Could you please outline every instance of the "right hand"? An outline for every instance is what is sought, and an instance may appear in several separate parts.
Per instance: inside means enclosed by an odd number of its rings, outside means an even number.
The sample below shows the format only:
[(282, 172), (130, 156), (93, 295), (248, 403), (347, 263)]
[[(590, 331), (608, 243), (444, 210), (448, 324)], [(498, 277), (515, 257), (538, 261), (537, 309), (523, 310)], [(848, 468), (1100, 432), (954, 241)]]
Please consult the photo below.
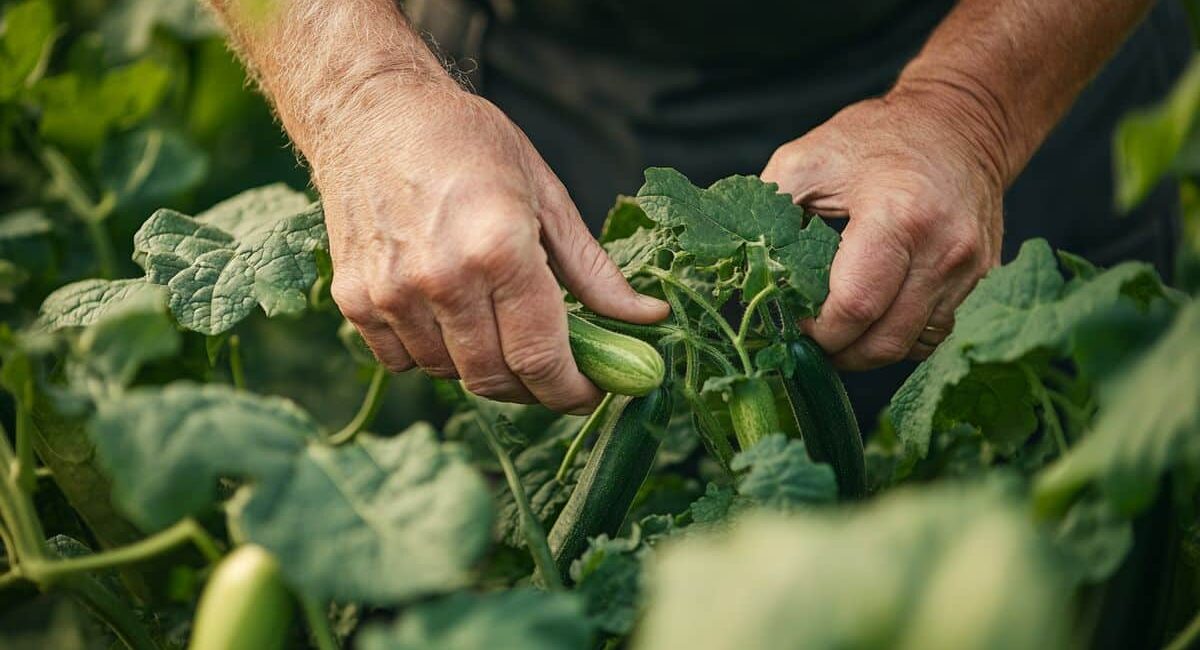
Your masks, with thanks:
[(561, 412), (586, 412), (600, 400), (601, 393), (576, 367), (568, 343), (565, 311), (559, 282), (598, 314), (635, 323), (651, 323), (667, 317), (667, 304), (634, 291), (586, 228), (567, 192), (521, 131), (490, 102), (460, 90), (436, 89), (420, 99), (382, 83), (372, 101), (357, 101), (340, 134), (323, 140), (321, 150), (310, 158), (323, 199), (335, 272), (331, 294), (345, 316), (356, 326), (381, 363), (394, 373), (418, 366), (434, 377), (462, 379), (467, 390), (490, 399), (527, 403), (538, 402)]

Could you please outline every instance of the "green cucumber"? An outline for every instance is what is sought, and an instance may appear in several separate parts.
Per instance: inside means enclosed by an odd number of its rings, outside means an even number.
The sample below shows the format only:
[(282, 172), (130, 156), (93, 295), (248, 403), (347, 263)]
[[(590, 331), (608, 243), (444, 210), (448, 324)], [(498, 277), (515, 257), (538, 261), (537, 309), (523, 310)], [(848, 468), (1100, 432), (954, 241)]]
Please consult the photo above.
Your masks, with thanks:
[(603, 391), (621, 395), (636, 396), (646, 395), (661, 385), (665, 375), (665, 365), (662, 357), (653, 346), (636, 338), (607, 330), (573, 314), (568, 314), (568, 329), (570, 346), (577, 365), (582, 373)]
[(293, 610), (293, 600), (281, 579), (278, 563), (268, 551), (256, 545), (242, 545), (222, 560), (209, 579), (198, 604), (189, 650), (278, 650), (284, 647)]
[(586, 550), (589, 538), (602, 534), (613, 536), (618, 534), (639, 489), (652, 468), (660, 442), (653, 429), (666, 426), (671, 416), (672, 399), (669, 387), (660, 387), (646, 395), (629, 400), (625, 403), (614, 401), (609, 408), (624, 408), (601, 432), (576, 485), (548, 535), (549, 545), (560, 574), (567, 580), (571, 563)]
[(783, 376), (783, 383), (793, 414), (810, 456), (816, 461), (830, 464), (835, 472), (841, 497), (854, 499), (864, 497), (867, 491), (864, 452), (860, 430), (844, 386), (819, 345), (809, 337), (803, 336), (789, 343), (788, 349), (794, 361), (794, 369), (791, 377)]
[(744, 451), (750, 449), (761, 439), (771, 434), (783, 432), (776, 408), (774, 395), (767, 379), (760, 377), (754, 377), (739, 381), (734, 384), (728, 396), (729, 409), (733, 427), (740, 449)]

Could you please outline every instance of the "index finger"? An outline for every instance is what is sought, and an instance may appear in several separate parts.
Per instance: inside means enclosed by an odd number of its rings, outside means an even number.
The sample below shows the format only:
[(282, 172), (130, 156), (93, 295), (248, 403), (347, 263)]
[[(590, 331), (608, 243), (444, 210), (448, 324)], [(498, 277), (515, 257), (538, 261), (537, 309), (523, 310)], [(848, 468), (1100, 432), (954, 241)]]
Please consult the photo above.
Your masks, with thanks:
[(493, 303), (503, 356), (510, 370), (540, 402), (552, 410), (563, 412), (586, 413), (600, 401), (602, 393), (578, 370), (568, 343), (566, 313), (558, 284), (547, 264), (531, 264), (516, 276), (493, 290)]
[(860, 338), (892, 305), (910, 268), (911, 256), (900, 235), (883, 221), (868, 213), (856, 218), (852, 215), (832, 264), (830, 279), (830, 292), (817, 318), (804, 324), (804, 329), (831, 355), (843, 350)]

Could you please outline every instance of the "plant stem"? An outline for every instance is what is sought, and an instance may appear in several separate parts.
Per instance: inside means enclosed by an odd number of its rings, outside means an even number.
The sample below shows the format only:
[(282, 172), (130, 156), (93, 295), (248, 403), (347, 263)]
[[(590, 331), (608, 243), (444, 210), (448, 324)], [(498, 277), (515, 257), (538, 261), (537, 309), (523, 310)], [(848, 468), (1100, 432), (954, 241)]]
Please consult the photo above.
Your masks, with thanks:
[(657, 278), (665, 285), (670, 285), (694, 302), (711, 317), (715, 320), (717, 326), (729, 340), (734, 347), (743, 366), (744, 371), (749, 375), (752, 371), (752, 364), (743, 346), (739, 344), (737, 335), (729, 324), (716, 308), (700, 294), (665, 270), (654, 267), (645, 267), (645, 271)]
[(1197, 613), (1183, 630), (1163, 648), (1165, 650), (1188, 650), (1200, 645), (1200, 612)]
[(1046, 388), (1037, 375), (1027, 364), (1022, 363), (1020, 365), (1035, 396), (1039, 399), (1043, 414), (1043, 418), (1046, 428), (1053, 437), (1060, 457), (1067, 453), (1068, 447), (1060, 420)]
[(128, 605), (91, 576), (83, 575), (75, 575), (64, 581), (59, 587), (79, 601), (97, 617), (103, 621), (124, 644), (132, 650), (157, 650), (159, 646), (149, 635), (134, 612)]
[(19, 388), (20, 394), (15, 396), (15, 440), (17, 465), (14, 470), (14, 480), (19, 488), (27, 494), (32, 494), (36, 489), (36, 465), (32, 443), (32, 419), (30, 413), (34, 399), (34, 386), (31, 378), (26, 378)]
[(1077, 431), (1087, 425), (1089, 416), (1085, 408), (1080, 407), (1073, 402), (1066, 396), (1055, 390), (1047, 388), (1047, 396), (1066, 413), (1071, 422), (1075, 426), (1073, 430)]
[(228, 338), (229, 361), (230, 371), (234, 387), (238, 390), (245, 390), (246, 386), (242, 357), (240, 349), (240, 338), (237, 334), (233, 334)]
[(84, 217), (83, 221), (96, 256), (99, 269), (99, 277), (106, 279), (116, 278), (117, 268), (116, 256), (111, 239), (102, 221)]
[(20, 567), (21, 572), (40, 585), (46, 585), (75, 574), (113, 568), (117, 566), (145, 561), (187, 542), (193, 543), (210, 563), (222, 557), (216, 543), (201, 526), (192, 519), (187, 518), (164, 530), (142, 540), (122, 547), (85, 556), (65, 559), (23, 561)]
[(555, 477), (559, 483), (565, 483), (567, 475), (585, 441), (595, 430), (603, 419), (603, 414), (613, 400), (614, 393), (607, 393), (600, 403), (589, 416), (571, 442), (557, 471)]
[(476, 407), (474, 416), (485, 437), (486, 442), (498, 459), (520, 514), (521, 528), (543, 584), (550, 590), (560, 590), (564, 588), (554, 562), (544, 530), (532, 510), (527, 495), (511, 458), (498, 439), (491, 422)]
[(382, 404), (382, 397), (391, 375), (381, 363), (374, 368), (368, 388), (360, 407), (354, 418), (341, 429), (328, 438), (327, 442), (332, 445), (340, 445), (350, 441), (359, 433), (369, 427)]
[(11, 534), (15, 559), (10, 556), (10, 563), (15, 570), (18, 562), (37, 561), (45, 556), (44, 533), (29, 493), (21, 489), (17, 479), (20, 472), (20, 464), (9, 443), (6, 431), (0, 425), (0, 517)]
[(339, 645), (331, 630), (328, 619), (319, 602), (309, 596), (302, 595), (298, 596), (305, 619), (316, 646), (319, 650), (339, 650)]
[[(778, 285), (768, 285), (756, 294), (747, 305), (742, 317), (736, 337), (735, 346), (740, 349), (744, 348), (747, 335), (755, 313), (757, 312), (759, 307), (765, 299), (775, 293), (778, 289)], [(764, 317), (764, 322), (769, 322), (768, 318)]]

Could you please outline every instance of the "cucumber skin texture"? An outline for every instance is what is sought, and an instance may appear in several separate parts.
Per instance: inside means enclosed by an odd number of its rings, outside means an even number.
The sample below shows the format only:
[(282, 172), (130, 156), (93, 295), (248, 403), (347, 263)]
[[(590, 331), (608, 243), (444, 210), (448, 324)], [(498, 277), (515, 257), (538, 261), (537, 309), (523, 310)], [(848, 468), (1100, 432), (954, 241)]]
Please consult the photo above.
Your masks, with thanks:
[(294, 605), (292, 597), (282, 582), (277, 561), (264, 549), (255, 545), (242, 545), (222, 560), (211, 576), (201, 596), (193, 626), (193, 632), (188, 650), (281, 650), (287, 638)]
[(776, 433), (783, 433), (770, 384), (765, 378), (755, 377), (734, 384), (729, 399), (729, 409), (734, 431), (740, 448), (744, 451), (749, 449), (764, 437)]
[(662, 357), (654, 347), (641, 340), (605, 329), (573, 314), (568, 314), (568, 330), (570, 346), (577, 365), (582, 373), (603, 391), (620, 395), (637, 396), (646, 395), (661, 385), (665, 375), (665, 365)]
[(619, 532), (639, 489), (652, 468), (660, 441), (648, 427), (665, 427), (671, 418), (672, 398), (669, 387), (661, 387), (646, 395), (629, 400), (612, 424), (602, 430), (574, 489), (548, 535), (549, 544), (557, 567), (564, 580), (568, 580), (570, 564), (586, 550), (589, 538), (602, 534), (614, 536)]
[(789, 343), (789, 350), (796, 365), (791, 377), (783, 377), (783, 385), (808, 452), (815, 461), (829, 463), (835, 471), (840, 495), (844, 498), (857, 499), (866, 496), (867, 490), (864, 451), (860, 430), (844, 386), (828, 361), (826, 354), (815, 341), (806, 336)]

